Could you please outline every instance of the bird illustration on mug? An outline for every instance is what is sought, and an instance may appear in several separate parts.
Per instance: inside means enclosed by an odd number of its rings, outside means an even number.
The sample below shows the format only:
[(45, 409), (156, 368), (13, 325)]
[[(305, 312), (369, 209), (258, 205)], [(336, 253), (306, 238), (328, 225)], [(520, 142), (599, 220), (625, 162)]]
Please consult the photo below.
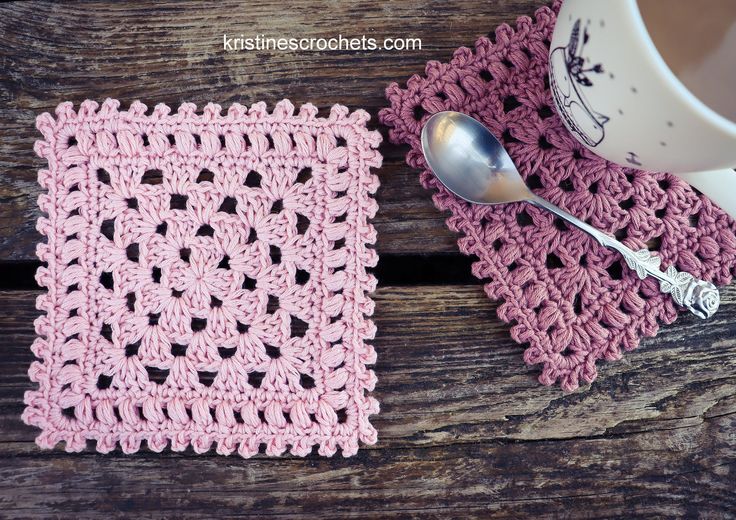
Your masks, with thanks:
[(579, 136), (584, 143), (591, 147), (597, 146), (603, 139), (605, 135), (604, 125), (609, 121), (608, 117), (594, 110), (584, 95), (584, 89), (593, 86), (593, 82), (590, 78), (591, 73), (603, 73), (603, 66), (599, 63), (586, 68), (586, 59), (583, 54), (585, 45), (590, 37), (586, 27), (581, 30), (580, 18), (573, 26), (568, 44), (564, 47), (557, 47), (550, 53), (550, 87), (557, 106), (563, 119), (570, 130)]

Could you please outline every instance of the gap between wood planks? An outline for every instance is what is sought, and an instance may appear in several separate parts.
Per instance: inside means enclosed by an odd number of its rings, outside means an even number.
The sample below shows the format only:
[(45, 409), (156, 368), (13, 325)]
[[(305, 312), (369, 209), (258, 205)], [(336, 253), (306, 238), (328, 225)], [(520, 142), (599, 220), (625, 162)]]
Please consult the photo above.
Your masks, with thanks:
[[(389, 254), (380, 255), (378, 266), (371, 270), (378, 280), (380, 286), (458, 285), (473, 285), (481, 283), (471, 273), (471, 266), (474, 258), (457, 253), (424, 255), (420, 254)], [(36, 261), (0, 262), (0, 290), (26, 290), (39, 289), (35, 279), (35, 273), (41, 263)]]

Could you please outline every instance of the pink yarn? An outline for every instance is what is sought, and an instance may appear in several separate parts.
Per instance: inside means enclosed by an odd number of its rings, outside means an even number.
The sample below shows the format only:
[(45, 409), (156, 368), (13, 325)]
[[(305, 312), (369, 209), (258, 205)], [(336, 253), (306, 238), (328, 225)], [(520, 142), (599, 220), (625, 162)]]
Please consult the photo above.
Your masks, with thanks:
[(151, 450), (185, 450), (190, 443), (197, 453), (208, 451), (214, 442), (218, 453), (253, 456), (263, 444), (268, 455), (308, 455), (318, 443), (320, 455), (355, 454), (360, 440), (371, 445), (377, 438), (368, 416), (378, 412), (378, 402), (366, 393), (374, 389), (376, 375), (365, 365), (375, 363), (375, 350), (364, 341), (374, 338), (375, 327), (368, 317), (375, 307), (366, 293), (375, 289), (376, 281), (365, 269), (376, 264), (375, 231), (368, 221), (378, 209), (373, 197), (379, 181), (368, 169), (380, 167), (379, 133), (365, 129), (369, 114), (335, 105), (327, 118), (317, 117), (317, 108), (307, 103), (295, 115), (293, 105), (285, 99), (269, 115), (263, 102), (247, 108), (234, 103), (223, 116), (219, 105), (208, 104), (199, 115), (194, 104), (183, 104), (176, 113), (160, 103), (149, 116), (140, 101), (121, 112), (117, 101), (108, 99), (101, 105), (85, 100), (76, 113), (70, 102), (58, 105), (55, 120), (48, 112), (38, 116), (37, 125), (45, 140), (36, 143), (35, 151), (48, 161), (48, 169), (39, 170), (39, 183), (46, 191), (37, 201), (44, 214), (36, 227), (48, 240), (37, 247), (38, 257), (47, 265), (38, 269), (37, 282), (49, 290), (36, 301), (43, 313), (35, 322), (38, 337), (31, 348), (38, 359), (28, 372), (40, 388), (26, 393), (25, 422), (43, 429), (36, 442), (47, 449), (64, 440), (67, 451), (80, 451), (91, 438), (100, 452), (110, 452), (118, 442), (125, 453), (137, 452), (143, 439)]
[(479, 257), (472, 267), (474, 275), (486, 281), (485, 289), (490, 298), (503, 301), (497, 315), (511, 326), (511, 336), (526, 347), (524, 358), (529, 365), (542, 364), (539, 380), (548, 386), (558, 381), (566, 391), (595, 380), (597, 359), (620, 359), (622, 351), (636, 348), (641, 336), (655, 336), (659, 322), (672, 323), (678, 312), (670, 297), (660, 293), (655, 280), (640, 281), (616, 253), (606, 250), (578, 229), (571, 229), (549, 213), (525, 203), (489, 207), (469, 205), (448, 192), (428, 170), (420, 149), (420, 131), (428, 116), (447, 109), (464, 112), (482, 121), (505, 145), (533, 191), (597, 227), (615, 235), (636, 250), (653, 241), (666, 266), (671, 265), (717, 284), (729, 283), (736, 264), (736, 239), (734, 222), (722, 211), (675, 176), (620, 167), (591, 154), (570, 135), (555, 112), (547, 81), (548, 49), (559, 1), (552, 8), (542, 7), (532, 18), (520, 17), (514, 29), (504, 24), (495, 31), (495, 44), (487, 38), (478, 38), (474, 49), (459, 48), (449, 63), (427, 62), (425, 77), (412, 76), (404, 89), (393, 83), (385, 91), (391, 106), (381, 111), (378, 118), (390, 128), (390, 141), (410, 145), (407, 164), (422, 171), (420, 178), (423, 186), (436, 192), (433, 199), (438, 208), (453, 213), (447, 222), (451, 229), (463, 235), (458, 242), (461, 252)]

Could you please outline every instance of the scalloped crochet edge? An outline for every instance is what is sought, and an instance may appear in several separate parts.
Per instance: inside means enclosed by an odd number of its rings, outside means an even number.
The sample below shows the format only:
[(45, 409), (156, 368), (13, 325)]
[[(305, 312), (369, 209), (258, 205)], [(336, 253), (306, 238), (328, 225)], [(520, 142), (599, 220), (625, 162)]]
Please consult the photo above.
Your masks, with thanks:
[[(449, 211), (451, 215), (444, 220), (449, 229), (459, 235), (457, 241), (460, 252), (468, 256), (478, 255), (480, 238), (474, 228), (462, 225), (462, 219), (458, 217), (458, 211), (465, 203), (448, 193), (442, 193), (443, 187), (430, 171), (424, 160), (419, 143), (420, 122), (409, 116), (418, 100), (418, 94), (424, 82), (431, 82), (443, 76), (453, 67), (463, 67), (479, 50), (487, 53), (502, 51), (512, 41), (540, 24), (548, 24), (555, 19), (563, 0), (554, 0), (551, 4), (537, 8), (533, 17), (525, 16), (518, 17), (514, 26), (504, 23), (494, 30), (495, 42), (484, 36), (477, 38), (472, 48), (463, 46), (454, 51), (448, 62), (428, 61), (425, 66), (424, 75), (415, 74), (408, 78), (403, 88), (398, 82), (389, 83), (384, 92), (390, 106), (379, 109), (379, 120), (388, 127), (389, 140), (394, 143), (409, 145), (405, 163), (420, 171), (420, 182), (424, 188), (431, 191), (434, 205), (441, 211)], [(620, 359), (625, 351), (631, 351), (639, 346), (642, 337), (655, 337), (661, 325), (673, 324), (679, 314), (678, 310), (668, 297), (662, 296), (665, 302), (661, 315), (652, 317), (638, 325), (634, 332), (608, 348), (603, 357), (608, 360)], [(550, 386), (558, 382), (564, 391), (572, 391), (578, 388), (581, 382), (590, 383), (598, 377), (596, 363), (588, 364), (578, 380), (577, 373), (558, 374), (550, 367), (544, 366), (544, 360), (535, 359), (531, 347), (524, 351), (524, 360), (527, 365), (542, 365), (542, 370), (538, 377), (540, 383)], [(523, 331), (533, 328), (525, 314), (507, 304), (507, 299), (498, 293), (499, 289), (508, 291), (509, 287), (496, 287), (486, 282), (483, 289), (489, 297), (500, 302), (496, 310), (497, 317), (510, 326), (510, 336), (519, 344), (527, 343)], [(731, 276), (736, 272), (735, 266), (731, 269), (725, 268), (714, 276), (723, 283), (730, 283)], [(471, 268), (474, 276), (481, 279), (480, 270), (485, 264), (481, 259), (474, 261)], [(516, 66), (515, 60), (525, 61), (525, 56), (510, 53), (507, 58)], [(487, 101), (481, 100), (473, 107), (478, 108), (486, 105)], [(706, 207), (713, 205), (709, 199), (700, 199)], [(503, 74), (503, 69), (492, 70), (495, 79), (497, 71)], [(676, 178), (666, 173), (676, 182), (683, 182)], [(417, 96), (408, 102), (409, 96)]]
[[(151, 451), (161, 452), (170, 444), (172, 451), (181, 452), (191, 446), (196, 453), (206, 453), (215, 442), (217, 454), (228, 455), (235, 452), (246, 459), (258, 454), (261, 444), (266, 444), (266, 455), (279, 456), (287, 451), (296, 456), (307, 456), (317, 445), (319, 455), (332, 456), (340, 449), (344, 458), (357, 454), (359, 442), (369, 445), (377, 443), (377, 432), (368, 418), (380, 411), (379, 403), (370, 393), (374, 390), (377, 379), (374, 371), (366, 366), (376, 362), (376, 350), (364, 341), (375, 339), (376, 327), (371, 318), (375, 305), (369, 294), (375, 291), (377, 283), (375, 276), (366, 272), (365, 267), (375, 267), (379, 256), (373, 246), (378, 235), (370, 221), (379, 209), (375, 194), (379, 186), (378, 176), (370, 170), (380, 168), (383, 158), (377, 149), (382, 139), (379, 132), (365, 127), (371, 116), (363, 109), (350, 110), (339, 103), (332, 106), (328, 117), (318, 117), (318, 109), (310, 103), (303, 104), (295, 115), (295, 106), (287, 99), (280, 100), (269, 114), (265, 101), (254, 103), (249, 108), (237, 103), (232, 104), (223, 116), (220, 104), (208, 103), (199, 115), (194, 103), (182, 103), (174, 115), (166, 104), (158, 103), (148, 117), (146, 104), (135, 100), (128, 110), (119, 111), (119, 100), (108, 98), (100, 105), (94, 100), (84, 100), (76, 112), (72, 102), (62, 102), (55, 109), (56, 118), (46, 111), (36, 118), (36, 127), (45, 139), (34, 142), (34, 152), (48, 162), (48, 169), (39, 169), (38, 182), (44, 191), (37, 199), (42, 214), (37, 220), (36, 228), (46, 241), (37, 244), (36, 254), (43, 265), (36, 270), (36, 282), (47, 290), (36, 298), (36, 309), (42, 312), (34, 321), (36, 337), (31, 347), (35, 357), (28, 370), (29, 379), (38, 385), (38, 389), (25, 391), (22, 421), (41, 430), (35, 441), (40, 448), (51, 449), (63, 441), (67, 452), (80, 452), (86, 448), (88, 440), (96, 441), (95, 450), (100, 453), (110, 453), (119, 444), (123, 453), (136, 453), (144, 440)], [(105, 432), (93, 429), (66, 429), (60, 416), (52, 414), (52, 382), (56, 377), (64, 381), (73, 376), (66, 367), (53, 367), (56, 356), (52, 318), (68, 296), (57, 291), (55, 280), (81, 278), (85, 276), (77, 266), (62, 266), (61, 273), (55, 272), (58, 265), (52, 259), (68, 256), (63, 243), (59, 245), (53, 225), (56, 221), (55, 184), (51, 182), (59, 161), (69, 164), (89, 150), (85, 142), (78, 143), (59, 158), (54, 153), (58, 130), (69, 122), (85, 122), (119, 118), (142, 123), (156, 123), (172, 117), (179, 121), (186, 118), (194, 125), (249, 123), (267, 123), (272, 119), (283, 119), (288, 124), (353, 128), (367, 146), (362, 150), (359, 166), (363, 188), (359, 207), (356, 265), (360, 266), (354, 303), (361, 327), (353, 327), (359, 349), (353, 349), (355, 376), (349, 404), (359, 409), (356, 434), (337, 436), (329, 432), (300, 437), (295, 441), (288, 441), (282, 433), (261, 436), (220, 432), (138, 430), (134, 432)], [(79, 400), (61, 394), (58, 404), (62, 407), (80, 404)], [(72, 318), (62, 332), (72, 334), (77, 330), (79, 321)], [(176, 136), (176, 145), (187, 153), (189, 142)], [(134, 145), (126, 147), (124, 137), (120, 148), (123, 154), (134, 154)], [(202, 137), (203, 146), (220, 146)], [(224, 145), (237, 151), (237, 143), (227, 141)], [(92, 407), (88, 394), (83, 406)], [(70, 402), (61, 402), (66, 397)]]

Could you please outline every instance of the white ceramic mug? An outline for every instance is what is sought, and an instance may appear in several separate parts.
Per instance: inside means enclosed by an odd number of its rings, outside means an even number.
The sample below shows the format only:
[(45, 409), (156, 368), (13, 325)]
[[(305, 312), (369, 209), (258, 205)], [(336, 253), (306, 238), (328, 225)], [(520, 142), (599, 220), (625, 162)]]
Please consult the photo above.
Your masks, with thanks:
[(736, 123), (715, 112), (691, 93), (669, 68), (652, 41), (635, 0), (565, 0), (558, 15), (550, 50), (550, 85), (558, 111), (567, 127), (578, 140), (595, 153), (618, 164), (643, 169), (675, 173), (708, 196), (736, 219)]

